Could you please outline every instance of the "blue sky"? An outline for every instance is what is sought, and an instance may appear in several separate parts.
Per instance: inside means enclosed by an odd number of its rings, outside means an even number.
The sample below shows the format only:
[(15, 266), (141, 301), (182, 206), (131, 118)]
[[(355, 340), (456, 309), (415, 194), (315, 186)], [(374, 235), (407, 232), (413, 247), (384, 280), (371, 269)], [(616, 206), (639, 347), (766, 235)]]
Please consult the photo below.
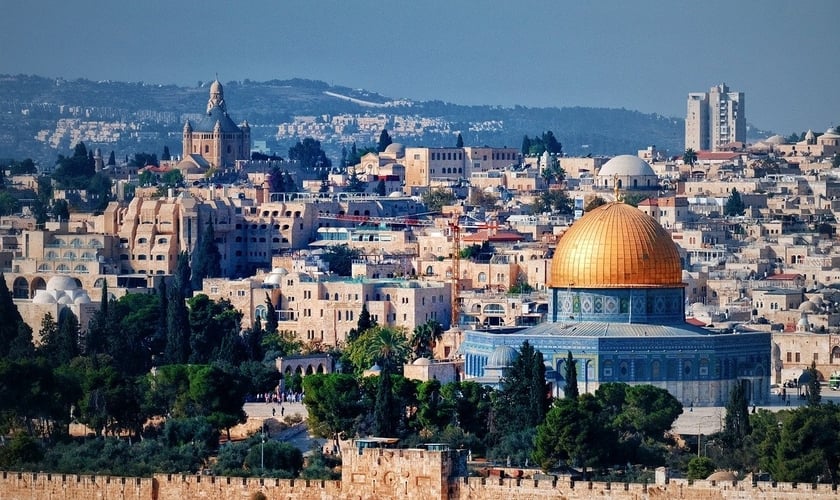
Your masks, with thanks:
[(473, 104), (617, 107), (684, 117), (686, 94), (724, 82), (733, 90), (746, 92), (747, 120), (756, 126), (785, 134), (840, 125), (840, 62), (838, 58), (840, 1), (712, 0), (699, 2), (639, 0), (566, 1), (360, 0), (246, 0), (174, 0), (115, 1), (111, 0), (30, 0), (4, 2), (4, 25), (0, 33), (0, 73), (195, 85), (219, 75), (219, 80), (311, 78), (338, 85), (371, 90), (391, 97)]

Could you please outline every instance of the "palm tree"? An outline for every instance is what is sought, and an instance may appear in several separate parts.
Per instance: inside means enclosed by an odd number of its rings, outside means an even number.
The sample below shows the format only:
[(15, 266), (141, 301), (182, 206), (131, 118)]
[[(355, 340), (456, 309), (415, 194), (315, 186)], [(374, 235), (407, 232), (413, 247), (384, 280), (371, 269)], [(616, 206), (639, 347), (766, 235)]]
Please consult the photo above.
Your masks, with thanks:
[(426, 323), (416, 326), (410, 341), (410, 346), (414, 354), (415, 358), (426, 357), (433, 357), (433, 350), (437, 343), (442, 337), (443, 329), (441, 324), (434, 320), (428, 320)]
[(697, 161), (698, 157), (696, 152), (691, 148), (685, 150), (683, 157), (683, 162), (693, 168)]
[(377, 326), (370, 331), (371, 335), (367, 339), (365, 346), (365, 352), (373, 362), (379, 364), (382, 369), (383, 373), (394, 373), (406, 360), (410, 351), (408, 340), (405, 334), (401, 329), (381, 326)]

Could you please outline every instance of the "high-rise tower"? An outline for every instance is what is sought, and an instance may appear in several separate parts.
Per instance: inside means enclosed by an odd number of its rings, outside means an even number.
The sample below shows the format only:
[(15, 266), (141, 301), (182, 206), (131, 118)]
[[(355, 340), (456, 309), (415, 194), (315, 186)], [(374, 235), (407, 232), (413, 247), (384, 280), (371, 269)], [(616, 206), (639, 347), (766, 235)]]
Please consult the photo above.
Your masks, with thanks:
[(745, 100), (743, 92), (730, 92), (728, 87), (724, 83), (711, 88), (708, 93), (689, 93), (687, 103), (687, 111), (685, 125), (685, 147), (698, 151), (704, 150), (719, 151), (731, 142), (746, 142)]

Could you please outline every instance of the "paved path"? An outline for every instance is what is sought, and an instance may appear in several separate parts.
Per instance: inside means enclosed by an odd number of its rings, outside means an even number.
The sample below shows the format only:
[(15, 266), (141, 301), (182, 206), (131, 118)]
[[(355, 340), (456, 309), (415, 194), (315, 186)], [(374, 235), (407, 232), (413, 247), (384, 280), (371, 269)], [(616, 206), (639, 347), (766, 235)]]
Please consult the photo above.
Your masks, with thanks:
[[(724, 407), (696, 407), (692, 409), (684, 406), (683, 414), (679, 416), (673, 427), (674, 431), (679, 434), (696, 436), (699, 432), (706, 435), (718, 432), (722, 429), (726, 411)], [(771, 404), (767, 405), (756, 406), (756, 410), (763, 409), (774, 412), (806, 405), (808, 401), (799, 399), (796, 395), (796, 389), (788, 389), (789, 396), (793, 392), (793, 397), (789, 397), (790, 401), (790, 406), (783, 404), (777, 395), (771, 395)], [(821, 394), (823, 402), (831, 401), (840, 405), (840, 391), (833, 390), (823, 387)]]
[(310, 436), (306, 425), (307, 412), (305, 406), (301, 403), (294, 403), (286, 402), (282, 404), (258, 402), (254, 403), (246, 403), (244, 409), (249, 419), (285, 421), (286, 417), (297, 415), (302, 417), (303, 421), (286, 429), (279, 433), (270, 435), (270, 439), (286, 442), (296, 447), (306, 454), (316, 447), (323, 447), (326, 442), (325, 439)]

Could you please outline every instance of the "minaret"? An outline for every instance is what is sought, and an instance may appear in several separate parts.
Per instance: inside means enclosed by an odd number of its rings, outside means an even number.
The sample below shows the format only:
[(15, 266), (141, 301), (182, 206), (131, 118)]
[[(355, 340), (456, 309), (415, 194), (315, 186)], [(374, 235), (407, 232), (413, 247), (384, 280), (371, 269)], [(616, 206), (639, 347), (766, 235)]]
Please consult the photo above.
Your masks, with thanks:
[(94, 152), (95, 173), (96, 172), (101, 172), (104, 166), (104, 163), (101, 151), (99, 148), (96, 148)]

